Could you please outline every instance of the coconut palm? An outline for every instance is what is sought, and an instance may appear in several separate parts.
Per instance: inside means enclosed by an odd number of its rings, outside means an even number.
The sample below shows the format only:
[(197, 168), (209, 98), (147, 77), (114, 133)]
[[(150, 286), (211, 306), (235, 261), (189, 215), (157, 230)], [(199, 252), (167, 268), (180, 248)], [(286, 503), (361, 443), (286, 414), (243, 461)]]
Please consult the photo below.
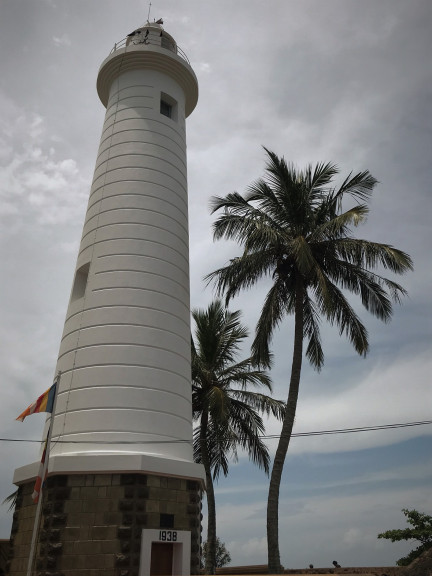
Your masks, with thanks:
[[(206, 277), (215, 281), (218, 294), (225, 294), (227, 303), (242, 290), (251, 288), (263, 277), (271, 278), (271, 286), (266, 296), (256, 328), (252, 349), (255, 360), (264, 367), (268, 365), (273, 332), (285, 315), (294, 314), (294, 341), (287, 407), (273, 464), (269, 489), (267, 514), (268, 561), (270, 573), (280, 572), (280, 558), (278, 540), (278, 503), (281, 478), (295, 417), (303, 355), (303, 340), (307, 342), (306, 355), (311, 364), (319, 371), (324, 361), (320, 332), (320, 317), (338, 326), (340, 334), (345, 333), (359, 355), (366, 355), (369, 346), (367, 330), (347, 299), (346, 291), (358, 295), (365, 309), (384, 322), (392, 316), (392, 301), (398, 302), (405, 291), (401, 286), (381, 275), (379, 269), (387, 269), (396, 274), (401, 274), (412, 268), (412, 261), (407, 254), (388, 245), (355, 238), (351, 230), (366, 220), (368, 212), (367, 203), (377, 182), (368, 171), (348, 176), (338, 188), (331, 183), (339, 171), (333, 163), (322, 163), (299, 170), (266, 148), (267, 158), (265, 176), (252, 184), (243, 196), (236, 192), (212, 199), (213, 212), (222, 211), (214, 224), (214, 238), (236, 240), (243, 248), (243, 253)], [(351, 199), (351, 206), (344, 211), (341, 204), (345, 198)]]
[(192, 400), (194, 420), (198, 422), (194, 435), (194, 456), (196, 461), (202, 463), (205, 469), (208, 510), (208, 527), (206, 557), (206, 574), (214, 574), (216, 565), (216, 516), (214, 487), (213, 482), (218, 479), (221, 472), (226, 476), (228, 472), (229, 458), (237, 459), (237, 452), (239, 448), (246, 451), (250, 459), (268, 474), (270, 461), (267, 448), (260, 436), (264, 434), (265, 430), (261, 414), (273, 415), (282, 420), (285, 404), (259, 392), (248, 390), (249, 387), (263, 387), (271, 393), (271, 380), (267, 373), (255, 367), (250, 357), (243, 360), (237, 360), (241, 344), (248, 335), (247, 329), (240, 323), (240, 311), (231, 312), (225, 309), (221, 301), (217, 300), (209, 305), (207, 310), (194, 310), (192, 314), (195, 324), (195, 339), (192, 337)]

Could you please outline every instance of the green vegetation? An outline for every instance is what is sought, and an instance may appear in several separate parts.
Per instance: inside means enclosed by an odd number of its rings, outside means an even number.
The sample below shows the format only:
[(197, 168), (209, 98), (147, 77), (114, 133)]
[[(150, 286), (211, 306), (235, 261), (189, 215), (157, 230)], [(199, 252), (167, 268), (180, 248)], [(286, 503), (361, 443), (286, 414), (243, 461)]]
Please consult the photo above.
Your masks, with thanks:
[[(223, 543), (217, 536), (216, 541), (216, 557), (215, 564), (216, 568), (221, 568), (227, 565), (231, 562), (231, 557), (229, 552), (226, 548), (224, 541)], [(202, 568), (204, 568), (206, 564), (207, 554), (208, 548), (207, 541), (203, 543), (202, 550)]]
[(425, 550), (432, 548), (432, 516), (420, 513), (414, 509), (410, 510), (406, 509), (401, 510), (407, 518), (407, 522), (413, 527), (409, 528), (389, 530), (379, 534), (377, 538), (388, 539), (394, 542), (405, 540), (416, 540), (421, 543), (417, 548), (413, 550), (406, 556), (399, 559), (396, 563), (399, 566), (407, 566), (415, 559), (419, 557)]
[[(268, 564), (270, 573), (280, 573), (278, 514), (279, 492), (283, 468), (290, 441), (296, 410), (303, 354), (303, 341), (307, 342), (305, 353), (310, 363), (318, 370), (323, 366), (324, 356), (320, 333), (321, 317), (338, 327), (340, 334), (345, 333), (359, 355), (366, 355), (369, 347), (367, 330), (345, 295), (347, 291), (359, 296), (362, 304), (371, 314), (386, 322), (392, 316), (392, 301), (398, 302), (405, 291), (401, 286), (379, 274), (376, 270), (385, 269), (400, 275), (413, 267), (407, 254), (389, 245), (353, 238), (352, 229), (365, 221), (369, 211), (367, 204), (377, 181), (366, 171), (347, 177), (338, 189), (331, 184), (339, 171), (333, 163), (322, 163), (300, 170), (265, 148), (268, 157), (264, 177), (254, 182), (243, 196), (236, 192), (212, 199), (213, 213), (220, 212), (214, 226), (214, 239), (236, 240), (243, 250), (241, 255), (231, 260), (229, 264), (208, 275), (207, 280), (214, 280), (219, 294), (225, 294), (227, 303), (243, 290), (251, 288), (262, 278), (271, 279), (271, 287), (264, 301), (252, 346), (253, 359), (260, 365), (267, 368), (270, 363), (270, 346), (274, 330), (286, 315), (294, 315), (294, 339), (292, 363), (285, 417), (273, 465), (269, 489), (267, 513)], [(347, 197), (351, 202), (351, 207), (343, 212), (342, 203)]]
[(260, 413), (271, 414), (282, 420), (284, 412), (284, 403), (275, 400), (268, 396), (248, 389), (248, 387), (263, 387), (271, 393), (271, 381), (267, 373), (255, 367), (251, 357), (237, 362), (240, 345), (248, 335), (247, 329), (240, 323), (240, 311), (229, 312), (218, 299), (209, 305), (208, 310), (193, 310), (192, 315), (195, 325), (195, 336), (192, 340), (192, 398), (193, 416), (198, 425), (194, 432), (194, 459), (205, 467), (208, 511), (208, 527), (205, 570), (207, 574), (214, 574), (216, 566), (217, 541), (216, 536), (216, 511), (213, 481), (219, 477), (220, 472), (227, 476), (229, 458), (237, 459), (237, 448), (245, 450), (251, 460), (268, 474), (270, 461), (267, 447), (259, 436), (266, 432)]

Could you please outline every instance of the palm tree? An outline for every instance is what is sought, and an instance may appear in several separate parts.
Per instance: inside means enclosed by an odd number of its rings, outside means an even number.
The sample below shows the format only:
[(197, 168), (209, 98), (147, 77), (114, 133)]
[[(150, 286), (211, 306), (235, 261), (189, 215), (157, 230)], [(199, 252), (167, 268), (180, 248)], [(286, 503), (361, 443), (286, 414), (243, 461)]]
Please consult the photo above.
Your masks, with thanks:
[[(218, 294), (225, 293), (227, 303), (242, 290), (253, 286), (263, 277), (271, 277), (272, 285), (266, 296), (256, 328), (252, 349), (253, 356), (260, 366), (267, 366), (270, 359), (269, 348), (274, 330), (286, 315), (294, 314), (294, 342), (290, 382), (285, 416), (273, 464), (269, 489), (267, 515), (268, 560), (270, 574), (281, 571), (278, 538), (278, 506), (281, 477), (295, 417), (303, 355), (303, 341), (307, 340), (306, 357), (318, 371), (325, 361), (319, 332), (320, 316), (339, 327), (340, 334), (345, 333), (357, 352), (364, 357), (368, 350), (368, 332), (343, 292), (350, 292), (359, 296), (365, 309), (386, 323), (392, 315), (392, 301), (397, 302), (406, 292), (402, 287), (378, 273), (377, 269), (387, 269), (394, 273), (401, 274), (412, 268), (412, 261), (407, 254), (390, 246), (352, 237), (352, 228), (365, 221), (368, 213), (367, 203), (377, 182), (368, 171), (348, 176), (338, 189), (331, 182), (339, 171), (333, 163), (322, 163), (299, 170), (266, 148), (267, 158), (265, 176), (252, 184), (243, 196), (236, 192), (212, 199), (212, 212), (223, 211), (214, 224), (214, 238), (236, 240), (243, 248), (243, 254), (207, 276), (207, 280), (215, 280)], [(345, 197), (352, 198), (351, 207), (343, 212), (342, 202)]]
[(247, 329), (240, 323), (240, 311), (231, 312), (225, 309), (221, 301), (217, 300), (209, 305), (207, 310), (194, 310), (192, 314), (195, 324), (195, 341), (192, 337), (192, 401), (194, 421), (200, 421), (194, 432), (194, 457), (196, 461), (202, 463), (205, 469), (208, 510), (208, 527), (206, 557), (206, 574), (214, 574), (216, 566), (216, 518), (215, 499), (213, 482), (218, 479), (220, 471), (226, 476), (228, 472), (228, 461), (230, 457), (237, 459), (237, 448), (244, 449), (248, 454), (250, 459), (268, 474), (270, 461), (267, 448), (260, 436), (264, 433), (265, 429), (260, 413), (271, 414), (282, 420), (284, 412), (284, 403), (260, 393), (248, 390), (248, 386), (263, 387), (271, 392), (271, 381), (267, 373), (255, 367), (250, 357), (237, 362), (240, 346), (248, 334)]

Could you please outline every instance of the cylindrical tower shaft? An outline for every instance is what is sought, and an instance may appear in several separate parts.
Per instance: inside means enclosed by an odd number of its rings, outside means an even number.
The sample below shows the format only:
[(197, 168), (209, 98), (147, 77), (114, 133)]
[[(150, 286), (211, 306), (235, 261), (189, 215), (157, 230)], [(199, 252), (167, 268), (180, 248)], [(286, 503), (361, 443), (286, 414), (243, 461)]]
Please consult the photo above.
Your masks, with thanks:
[(31, 498), (39, 462), (15, 470), (14, 481), (19, 487), (14, 519), (9, 574), (20, 576), (27, 565), (45, 576), (54, 573), (87, 576), (89, 569), (117, 575), (148, 576), (152, 573), (167, 573), (187, 575), (199, 573), (200, 535), (200, 500), (204, 474), (203, 466), (193, 463), (192, 432), (188, 226), (185, 120), (197, 103), (198, 85), (194, 73), (172, 38), (156, 23), (147, 23), (114, 48), (99, 70), (97, 88), (106, 113), (56, 370), (61, 373), (53, 424), (48, 476), (43, 490), (39, 518)]
[(172, 38), (157, 24), (148, 23), (117, 46), (100, 66), (97, 83), (98, 92), (106, 112), (56, 371), (62, 372), (54, 423), (50, 471), (95, 470), (95, 460), (87, 458), (97, 455), (106, 456), (98, 465), (104, 469), (147, 469), (146, 464), (135, 457), (163, 459), (161, 472), (175, 473), (176, 462), (193, 467), (192, 435), (187, 177), (185, 119), (196, 106), (199, 87), (194, 72)]

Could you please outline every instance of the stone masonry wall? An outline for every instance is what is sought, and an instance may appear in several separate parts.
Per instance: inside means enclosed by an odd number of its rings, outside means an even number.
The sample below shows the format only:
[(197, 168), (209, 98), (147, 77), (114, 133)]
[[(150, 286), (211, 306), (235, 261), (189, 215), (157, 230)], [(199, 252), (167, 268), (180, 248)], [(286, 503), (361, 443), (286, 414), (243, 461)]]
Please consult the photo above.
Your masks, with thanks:
[[(201, 531), (201, 510), (200, 487), (199, 482), (178, 478), (139, 474), (87, 474), (83, 475), (60, 475), (49, 477), (44, 487), (41, 519), (36, 557), (33, 574), (40, 576), (138, 576), (142, 528), (160, 529), (161, 514), (174, 515), (174, 530), (187, 530), (191, 532), (191, 574), (198, 574)], [(11, 576), (25, 576), (26, 572), (36, 508), (31, 499), (33, 486), (32, 482), (20, 486), (11, 533), (11, 543), (7, 573)]]

